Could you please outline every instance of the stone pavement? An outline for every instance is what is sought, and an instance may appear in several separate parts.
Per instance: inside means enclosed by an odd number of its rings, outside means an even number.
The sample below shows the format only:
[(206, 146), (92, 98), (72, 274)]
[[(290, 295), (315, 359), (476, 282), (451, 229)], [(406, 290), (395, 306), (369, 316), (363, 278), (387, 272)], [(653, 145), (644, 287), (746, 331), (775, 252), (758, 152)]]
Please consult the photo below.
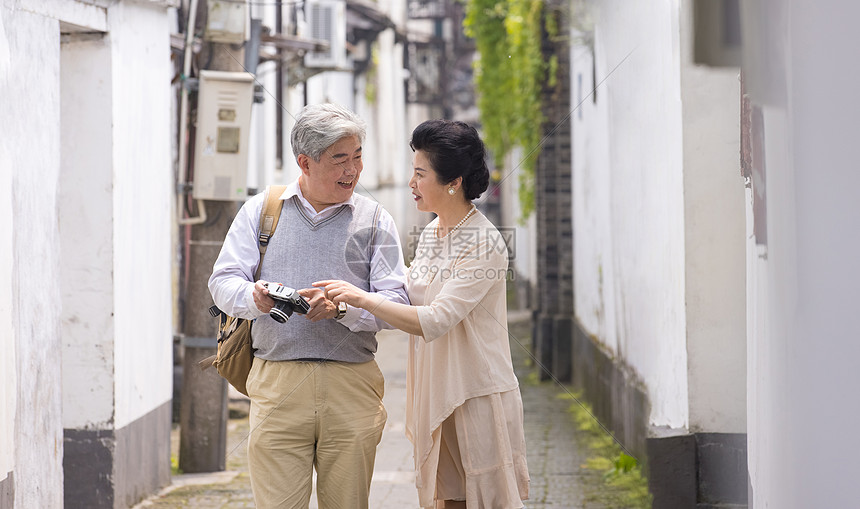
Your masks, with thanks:
[[(552, 383), (537, 383), (536, 370), (530, 360), (528, 315), (512, 315), (511, 345), (515, 368), (520, 379), (524, 405), (526, 438), (531, 486), (530, 500), (525, 503), (526, 507), (535, 509), (566, 508), (600, 509), (588, 500), (601, 483), (600, 474), (582, 469), (581, 465), (585, 462), (585, 448), (575, 441), (574, 425), (567, 411), (570, 402), (556, 398), (563, 389)], [(384, 401), (389, 415), (382, 441), (378, 449), (370, 496), (370, 507), (374, 509), (418, 508), (414, 479), (411, 445), (404, 435), (404, 424), (406, 393), (406, 359), (407, 335), (398, 331), (384, 331), (378, 335), (379, 345), (377, 360), (386, 380)], [(254, 507), (247, 469), (247, 400), (234, 391), (231, 395), (231, 418), (228, 426), (227, 471), (207, 474), (183, 474), (174, 476), (171, 484), (160, 493), (138, 504), (135, 508), (213, 508), (226, 509)], [(174, 455), (178, 452), (178, 429), (173, 433)], [(315, 495), (311, 500), (310, 509), (317, 509)]]
[(519, 380), (524, 409), (524, 425), (530, 481), (530, 499), (524, 503), (527, 509), (562, 509), (603, 509), (594, 500), (593, 494), (602, 487), (602, 473), (582, 468), (588, 455), (586, 445), (578, 443), (574, 423), (568, 411), (571, 401), (557, 397), (566, 390), (553, 382), (538, 382), (538, 374), (530, 348), (530, 323), (525, 316), (515, 314), (509, 318), (509, 331), (513, 364)]

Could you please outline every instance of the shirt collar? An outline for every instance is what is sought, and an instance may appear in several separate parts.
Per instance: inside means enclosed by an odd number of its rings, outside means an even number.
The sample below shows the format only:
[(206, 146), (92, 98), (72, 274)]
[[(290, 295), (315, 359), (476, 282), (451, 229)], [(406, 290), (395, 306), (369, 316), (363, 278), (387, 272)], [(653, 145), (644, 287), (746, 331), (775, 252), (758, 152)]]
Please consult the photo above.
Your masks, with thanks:
[(317, 214), (345, 205), (349, 206), (353, 211), (355, 208), (355, 196), (354, 192), (351, 194), (349, 199), (343, 202), (332, 205), (318, 212), (315, 209), (303, 195), (300, 188), (299, 179), (297, 179), (286, 186), (286, 188), (280, 198), (282, 200), (286, 200), (292, 198), (293, 196), (297, 196), (304, 207)]

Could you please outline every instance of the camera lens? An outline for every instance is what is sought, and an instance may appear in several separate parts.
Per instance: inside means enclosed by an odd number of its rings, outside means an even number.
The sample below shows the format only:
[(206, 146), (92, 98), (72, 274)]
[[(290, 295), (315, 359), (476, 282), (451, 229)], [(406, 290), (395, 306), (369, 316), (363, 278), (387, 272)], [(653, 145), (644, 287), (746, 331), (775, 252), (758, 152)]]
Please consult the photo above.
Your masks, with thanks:
[(269, 315), (276, 321), (280, 323), (285, 323), (292, 314), (292, 310), (285, 302), (276, 300), (275, 306), (271, 309)]

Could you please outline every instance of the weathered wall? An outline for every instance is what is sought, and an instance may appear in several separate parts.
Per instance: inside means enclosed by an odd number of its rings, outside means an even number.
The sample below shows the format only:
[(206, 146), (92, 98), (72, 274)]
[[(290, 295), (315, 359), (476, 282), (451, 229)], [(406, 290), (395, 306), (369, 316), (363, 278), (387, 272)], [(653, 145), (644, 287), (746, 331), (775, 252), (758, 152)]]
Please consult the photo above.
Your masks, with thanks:
[(0, 292), (0, 321), (11, 325), (0, 341), (4, 345), (3, 365), (14, 363), (14, 369), (3, 371), (3, 413), (0, 460), (3, 465), (2, 477), (13, 471), (14, 507), (58, 508), (63, 506), (61, 399), (60, 285), (59, 234), (57, 224), (57, 185), (60, 166), (59, 138), (59, 29), (57, 21), (13, 8), (4, 2), (0, 10), (0, 98), (0, 134), (0, 173), (6, 196), (2, 221), (4, 242), (0, 243), (0, 277), (5, 281)]
[(111, 64), (108, 36), (89, 36), (68, 36), (61, 46), (61, 167), (58, 208), (60, 235), (64, 264), (61, 272), (63, 343), (63, 428), (111, 429), (114, 422), (114, 328), (113, 247), (113, 208)]
[[(12, 149), (2, 136), (0, 140), (0, 318), (7, 323), (7, 332), (0, 336), (0, 350), (7, 353), (0, 358), (0, 507), (11, 504), (11, 500), (5, 500), (11, 493), (13, 480), (11, 476), (15, 462), (15, 426), (17, 391), (17, 366), (16, 343), (17, 335), (14, 321), (12, 321), (13, 311), (14, 254), (13, 245), (14, 209), (12, 199), (13, 168), (11, 163)], [(5, 98), (11, 77), (9, 71), (13, 68), (12, 64), (7, 31), (5, 25), (9, 12), (4, 7), (0, 12), (0, 88)], [(0, 111), (6, 114), (6, 107), (0, 105)]]
[[(7, 354), (2, 357), (0, 412), (0, 507), (62, 507), (64, 502), (89, 507), (127, 505), (169, 480), (169, 417), (171, 349), (170, 230), (173, 177), (170, 162), (169, 38), (165, 3), (126, 2), (109, 5), (72, 2), (4, 3), (0, 10), (0, 118), (5, 119), (0, 129), (0, 177), (8, 194), (0, 221), (5, 240), (0, 246), (0, 319), (11, 325), (11, 334), (0, 338)], [(65, 488), (82, 488), (101, 505), (67, 496), (75, 490), (64, 490), (64, 474), (73, 481)], [(103, 478), (114, 493), (80, 482), (89, 473)], [(134, 475), (122, 477), (132, 467)]]
[[(633, 368), (645, 383), (651, 404), (650, 424), (684, 428), (688, 422), (688, 397), (684, 294), (684, 210), (682, 125), (680, 81), (679, 10), (678, 2), (638, 3), (612, 1), (588, 3), (592, 24), (586, 20), (585, 32), (593, 29), (594, 45), (581, 44), (572, 51), (572, 105), (581, 104), (573, 116), (574, 171), (573, 192), (575, 313), (579, 323), (617, 357)], [(594, 98), (590, 93), (599, 84)]]

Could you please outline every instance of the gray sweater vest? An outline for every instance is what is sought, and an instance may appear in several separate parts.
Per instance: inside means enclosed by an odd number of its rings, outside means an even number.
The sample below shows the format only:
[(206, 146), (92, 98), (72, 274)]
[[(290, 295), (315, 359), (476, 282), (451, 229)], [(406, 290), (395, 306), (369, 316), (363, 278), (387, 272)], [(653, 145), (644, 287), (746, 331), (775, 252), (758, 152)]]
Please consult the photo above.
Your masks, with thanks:
[[(366, 291), (370, 290), (370, 264), (378, 203), (359, 195), (355, 195), (355, 210), (344, 204), (334, 215), (316, 223), (312, 222), (301, 208), (297, 196), (284, 201), (277, 228), (270, 240), (261, 269), (260, 278), (266, 281), (277, 282), (296, 289), (309, 288), (313, 282), (329, 279), (344, 280)], [(278, 323), (268, 315), (259, 316), (251, 327), (255, 356), (267, 360), (278, 361), (312, 358), (357, 363), (373, 360), (377, 347), (375, 332), (353, 332), (332, 318), (311, 323), (302, 315), (294, 314), (285, 324)]]

